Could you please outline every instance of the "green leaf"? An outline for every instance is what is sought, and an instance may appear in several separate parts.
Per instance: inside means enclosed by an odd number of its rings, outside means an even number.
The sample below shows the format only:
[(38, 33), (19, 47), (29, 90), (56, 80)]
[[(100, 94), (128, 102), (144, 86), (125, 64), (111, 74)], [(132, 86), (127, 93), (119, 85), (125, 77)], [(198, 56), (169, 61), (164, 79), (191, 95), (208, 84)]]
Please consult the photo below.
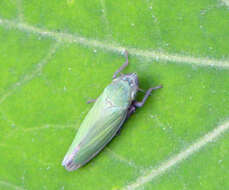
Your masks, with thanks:
[[(162, 190), (175, 189), (189, 189), (206, 190), (229, 189), (228, 174), (229, 158), (228, 140), (229, 118), (229, 6), (227, 0), (195, 0), (191, 1), (171, 0), (166, 1), (152, 0), (137, 1), (73, 0), (54, 1), (48, 0), (1, 0), (0, 5), (0, 153), (0, 190), (14, 189), (53, 190), (59, 189), (80, 190), (158, 189)], [(97, 97), (110, 82), (114, 71), (121, 66), (125, 59), (121, 52), (125, 49), (129, 51), (131, 64), (124, 72), (137, 72), (142, 90), (161, 84), (165, 87), (154, 92), (143, 108), (138, 110), (125, 124), (120, 134), (94, 159), (90, 163), (76, 171), (69, 173), (61, 166), (61, 162), (83, 119), (92, 106), (87, 104), (87, 100)], [(138, 99), (142, 98), (143, 94), (139, 92)]]

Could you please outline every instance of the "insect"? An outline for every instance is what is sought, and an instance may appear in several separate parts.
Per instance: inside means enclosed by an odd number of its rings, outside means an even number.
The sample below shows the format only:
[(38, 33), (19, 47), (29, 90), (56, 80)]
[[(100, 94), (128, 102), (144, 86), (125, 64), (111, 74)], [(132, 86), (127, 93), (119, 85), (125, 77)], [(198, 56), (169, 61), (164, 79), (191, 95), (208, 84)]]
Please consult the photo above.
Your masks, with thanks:
[(138, 78), (136, 73), (125, 74), (117, 75), (129, 64), (128, 59), (128, 54), (125, 50), (125, 55), (126, 59), (125, 63), (114, 73), (112, 82), (106, 87), (101, 95), (95, 101), (95, 103), (83, 121), (68, 151), (63, 160), (62, 165), (69, 171), (75, 170), (79, 168), (88, 162), (102, 150), (111, 140), (119, 131), (121, 127), (125, 121), (138, 107), (142, 107), (153, 90), (157, 89), (162, 88), (162, 86), (158, 86), (154, 88), (149, 88), (145, 94), (143, 100), (139, 102), (135, 100), (136, 95), (139, 90), (138, 82)]

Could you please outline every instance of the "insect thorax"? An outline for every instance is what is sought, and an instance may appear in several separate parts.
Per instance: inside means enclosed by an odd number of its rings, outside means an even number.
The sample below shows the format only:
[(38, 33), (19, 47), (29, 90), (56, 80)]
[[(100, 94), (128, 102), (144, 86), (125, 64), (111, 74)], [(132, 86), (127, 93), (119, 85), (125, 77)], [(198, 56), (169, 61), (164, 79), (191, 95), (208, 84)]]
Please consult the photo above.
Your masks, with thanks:
[(126, 107), (128, 107), (133, 100), (132, 97), (133, 90), (132, 87), (129, 86), (128, 82), (120, 80), (115, 80), (117, 81), (114, 81), (109, 85), (105, 88), (104, 92), (106, 95), (108, 101), (115, 106)]

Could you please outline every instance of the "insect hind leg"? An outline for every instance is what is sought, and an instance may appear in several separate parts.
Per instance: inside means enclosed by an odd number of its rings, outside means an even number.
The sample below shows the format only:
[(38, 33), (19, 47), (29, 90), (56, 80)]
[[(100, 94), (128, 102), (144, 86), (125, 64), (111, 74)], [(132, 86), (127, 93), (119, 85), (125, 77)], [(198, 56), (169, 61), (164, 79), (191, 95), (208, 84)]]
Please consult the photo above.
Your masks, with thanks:
[(91, 99), (87, 101), (87, 105), (88, 104), (96, 102), (97, 98), (95, 99)]

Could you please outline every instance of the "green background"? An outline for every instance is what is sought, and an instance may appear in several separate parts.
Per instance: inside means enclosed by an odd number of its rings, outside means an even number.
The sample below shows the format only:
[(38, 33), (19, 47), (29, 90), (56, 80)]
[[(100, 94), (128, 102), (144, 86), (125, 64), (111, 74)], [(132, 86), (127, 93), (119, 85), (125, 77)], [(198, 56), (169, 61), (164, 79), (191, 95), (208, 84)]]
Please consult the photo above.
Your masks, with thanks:
[[(69, 189), (80, 190), (116, 190), (124, 188), (171, 157), (188, 148), (195, 141), (229, 119), (229, 7), (227, 1), (213, 0), (195, 0), (191, 1), (171, 0), (164, 1), (158, 0), (115, 0), (63, 0), (59, 1), (47, 0), (0, 0), (0, 189), (57, 190)], [(164, 88), (154, 92), (143, 108), (138, 110), (125, 124), (120, 134), (92, 161), (84, 167), (74, 172), (69, 173), (60, 164), (80, 124), (92, 105), (86, 104), (87, 100), (97, 97), (110, 82), (114, 71), (124, 63), (124, 58), (120, 51), (125, 48), (130, 51), (130, 64), (124, 73), (137, 72), (142, 90), (162, 83)], [(228, 132), (218, 138), (162, 175), (149, 181), (137, 189), (152, 189), (165, 190), (171, 189), (222, 190), (229, 189), (229, 147)], [(139, 93), (138, 100), (144, 95)], [(159, 55), (155, 55), (155, 50)]]

